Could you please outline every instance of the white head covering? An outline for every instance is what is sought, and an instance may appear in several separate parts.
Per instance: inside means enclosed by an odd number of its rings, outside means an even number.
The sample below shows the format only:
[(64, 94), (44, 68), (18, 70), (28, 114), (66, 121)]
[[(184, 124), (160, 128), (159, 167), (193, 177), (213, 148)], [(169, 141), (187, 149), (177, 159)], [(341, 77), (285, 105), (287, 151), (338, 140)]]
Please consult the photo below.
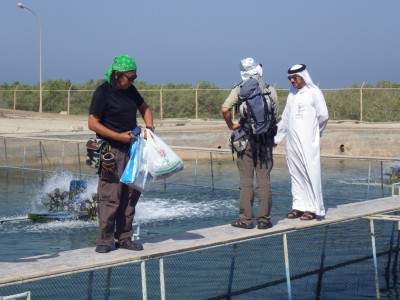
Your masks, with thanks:
[[(311, 77), (306, 69), (306, 65), (302, 64), (297, 64), (293, 66), (288, 70), (288, 77), (296, 74), (300, 76), (304, 79), (306, 86), (308, 86), (310, 88), (315, 88), (319, 89), (313, 82), (311, 78)], [(292, 86), (291, 84), (290, 91), (292, 92), (296, 92), (298, 89)]]
[(240, 73), (243, 81), (251, 77), (252, 76), (257, 75), (262, 76), (262, 68), (261, 64), (257, 63), (253, 58), (245, 58), (240, 61)]

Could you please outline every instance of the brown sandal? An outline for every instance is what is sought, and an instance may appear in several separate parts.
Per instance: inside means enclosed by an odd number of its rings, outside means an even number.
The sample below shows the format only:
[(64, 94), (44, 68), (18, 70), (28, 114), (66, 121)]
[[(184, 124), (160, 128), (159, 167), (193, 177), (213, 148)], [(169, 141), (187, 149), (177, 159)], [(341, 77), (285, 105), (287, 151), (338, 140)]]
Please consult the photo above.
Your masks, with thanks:
[(292, 212), (288, 213), (286, 216), (286, 218), (291, 219), (299, 218), (305, 213), (302, 211), (298, 211), (300, 210), (293, 209)]
[(233, 222), (232, 221), (231, 226), (245, 229), (252, 229), (254, 227), (253, 224), (254, 223), (248, 224), (244, 223), (239, 220)]
[(307, 212), (307, 210), (300, 218), (300, 220), (306, 220), (304, 221), (312, 220), (316, 218), (316, 214), (311, 212)]

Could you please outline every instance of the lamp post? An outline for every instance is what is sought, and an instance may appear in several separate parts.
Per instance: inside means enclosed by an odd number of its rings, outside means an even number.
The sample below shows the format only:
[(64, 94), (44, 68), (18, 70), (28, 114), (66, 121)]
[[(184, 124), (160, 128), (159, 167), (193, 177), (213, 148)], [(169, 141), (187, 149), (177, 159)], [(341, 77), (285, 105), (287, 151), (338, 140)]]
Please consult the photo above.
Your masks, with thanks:
[(41, 114), (42, 110), (42, 106), (43, 104), (42, 99), (43, 101), (42, 94), (42, 28), (40, 20), (37, 14), (32, 10), (27, 7), (22, 3), (18, 3), (17, 6), (22, 9), (25, 9), (33, 13), (37, 20), (39, 25), (39, 53), (40, 57), (39, 62), (39, 101), (40, 99), (39, 106), (39, 111)]

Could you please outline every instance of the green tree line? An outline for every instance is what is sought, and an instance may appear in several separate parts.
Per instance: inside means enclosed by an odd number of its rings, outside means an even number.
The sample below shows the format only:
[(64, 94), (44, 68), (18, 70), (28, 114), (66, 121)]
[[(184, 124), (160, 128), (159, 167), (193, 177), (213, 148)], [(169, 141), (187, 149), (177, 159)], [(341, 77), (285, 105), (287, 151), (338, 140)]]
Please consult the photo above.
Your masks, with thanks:
[[(135, 85), (151, 108), (156, 118), (188, 118), (221, 119), (220, 108), (230, 91), (229, 89), (222, 89), (210, 82), (201, 82), (195, 87), (190, 84), (175, 84), (171, 83), (163, 85), (148, 84), (139, 80)], [(365, 83), (362, 87), (356, 84), (349, 88), (329, 90), (322, 89), (328, 106), (331, 119), (344, 120), (359, 120), (373, 122), (393, 122), (400, 121), (400, 83), (385, 81), (379, 81), (374, 85)], [(97, 86), (104, 82), (104, 78), (96, 81), (90, 80), (82, 84), (72, 84), (70, 80), (49, 80), (43, 83), (43, 101), (42, 106), (43, 112), (56, 113), (69, 110), (69, 114), (87, 114), (93, 92)], [(0, 108), (32, 111), (39, 111), (39, 85), (28, 85), (15, 82), (11, 84), (4, 83), (0, 85)], [(280, 111), (284, 110), (288, 89), (277, 89), (280, 105)]]

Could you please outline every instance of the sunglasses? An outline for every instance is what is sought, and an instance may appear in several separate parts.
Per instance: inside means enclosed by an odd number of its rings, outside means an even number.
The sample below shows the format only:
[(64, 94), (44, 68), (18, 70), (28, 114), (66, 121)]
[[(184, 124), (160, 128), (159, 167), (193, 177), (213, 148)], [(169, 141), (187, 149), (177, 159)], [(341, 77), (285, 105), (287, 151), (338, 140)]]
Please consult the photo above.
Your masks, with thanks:
[(124, 76), (128, 81), (133, 82), (137, 77), (137, 75), (136, 74), (131, 76), (129, 76), (124, 73), (120, 73), (119, 77), (120, 77)]
[(288, 78), (289, 80), (294, 79), (295, 80), (299, 77), (301, 76), (295, 75), (290, 75), (292, 76), (288, 76)]

